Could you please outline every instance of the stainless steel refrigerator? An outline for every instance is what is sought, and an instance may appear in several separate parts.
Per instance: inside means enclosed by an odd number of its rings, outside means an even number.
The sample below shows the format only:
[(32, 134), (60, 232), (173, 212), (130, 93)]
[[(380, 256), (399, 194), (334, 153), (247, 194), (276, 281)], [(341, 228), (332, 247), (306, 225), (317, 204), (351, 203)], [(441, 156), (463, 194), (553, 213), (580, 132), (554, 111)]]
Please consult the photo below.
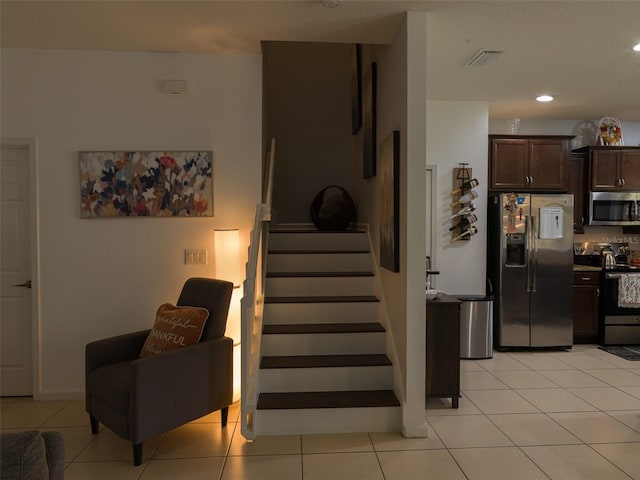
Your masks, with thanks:
[(563, 194), (506, 193), (489, 197), (488, 211), (488, 241), (487, 270), (494, 292), (494, 343), (497, 348), (530, 347), (567, 347), (573, 344), (572, 296), (573, 292), (573, 195)]

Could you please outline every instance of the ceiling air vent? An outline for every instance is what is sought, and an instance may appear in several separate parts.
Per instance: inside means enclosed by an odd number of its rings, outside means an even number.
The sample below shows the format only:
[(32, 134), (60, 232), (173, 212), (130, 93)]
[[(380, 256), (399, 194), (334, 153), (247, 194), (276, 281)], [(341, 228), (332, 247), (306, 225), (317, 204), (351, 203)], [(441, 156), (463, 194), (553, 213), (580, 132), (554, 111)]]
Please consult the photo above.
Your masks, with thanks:
[(474, 54), (465, 64), (465, 66), (470, 67), (478, 67), (483, 66), (491, 62), (501, 55), (505, 51), (501, 50), (493, 50), (481, 49), (474, 53)]

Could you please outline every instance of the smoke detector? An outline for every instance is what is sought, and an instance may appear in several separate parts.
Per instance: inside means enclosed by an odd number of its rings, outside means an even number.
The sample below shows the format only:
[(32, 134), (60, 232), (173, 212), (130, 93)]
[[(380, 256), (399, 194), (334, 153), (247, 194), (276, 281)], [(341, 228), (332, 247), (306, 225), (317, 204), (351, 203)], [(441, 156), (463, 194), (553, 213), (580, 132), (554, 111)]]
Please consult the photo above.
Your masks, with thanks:
[(472, 57), (465, 63), (465, 66), (470, 67), (477, 67), (484, 66), (493, 61), (497, 58), (504, 53), (504, 50), (495, 50), (481, 49), (476, 51)]

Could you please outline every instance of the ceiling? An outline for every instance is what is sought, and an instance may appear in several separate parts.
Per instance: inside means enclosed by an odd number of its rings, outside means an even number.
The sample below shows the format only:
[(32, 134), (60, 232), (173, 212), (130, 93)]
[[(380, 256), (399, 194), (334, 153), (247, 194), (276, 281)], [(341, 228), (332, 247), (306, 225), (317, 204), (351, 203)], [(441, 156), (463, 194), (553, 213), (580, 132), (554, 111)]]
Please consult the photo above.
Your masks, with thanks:
[[(604, 116), (614, 116), (623, 121), (640, 121), (640, 53), (630, 49), (640, 42), (640, 1), (587, 1), (583, 0), (511, 1), (424, 1), (342, 0), (336, 8), (326, 8), (320, 0), (203, 1), (167, 0), (106, 1), (100, 0), (63, 1), (1, 0), (0, 42), (3, 47), (232, 54), (260, 53), (260, 40), (384, 44), (392, 41), (406, 10), (427, 11), (427, 97), (433, 100), (489, 101), (490, 119), (504, 119), (516, 116), (526, 119), (594, 120)], [(505, 50), (496, 60), (482, 67), (466, 67), (465, 62), (481, 48)], [(556, 101), (545, 104), (536, 103), (535, 97), (541, 93), (555, 95)]]

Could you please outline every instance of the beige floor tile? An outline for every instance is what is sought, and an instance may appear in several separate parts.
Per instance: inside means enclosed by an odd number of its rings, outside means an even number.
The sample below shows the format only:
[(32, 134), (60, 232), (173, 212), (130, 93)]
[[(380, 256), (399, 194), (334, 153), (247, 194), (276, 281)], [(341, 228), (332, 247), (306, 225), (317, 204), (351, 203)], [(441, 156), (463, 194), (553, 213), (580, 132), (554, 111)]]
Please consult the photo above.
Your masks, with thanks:
[(221, 480), (302, 480), (302, 459), (300, 455), (259, 455), (255, 456), (244, 456), (228, 457), (226, 460)]
[(550, 414), (550, 417), (572, 433), (586, 443), (638, 442), (640, 442), (640, 433), (635, 431), (617, 420), (603, 412), (582, 412), (578, 413), (560, 413)]
[(605, 444), (591, 445), (591, 447), (636, 480), (640, 480), (640, 443), (629, 443), (621, 444), (617, 443), (615, 444)]
[(521, 447), (525, 454), (531, 459), (553, 480), (629, 480), (628, 476), (596, 452), (586, 445), (569, 445), (565, 446), (543, 446)]
[(475, 404), (474, 405), (463, 392), (459, 400), (459, 407), (456, 409), (452, 408), (451, 399), (449, 398), (428, 398), (426, 401), (426, 415), (455, 415), (478, 414), (482, 413)]
[(622, 368), (637, 368), (638, 362), (625, 359), (604, 351), (599, 349), (594, 352), (590, 352), (590, 354), (607, 362), (615, 365)]
[(460, 386), (461, 390), (467, 392), (473, 390), (482, 390), (505, 389), (510, 388), (495, 377), (495, 376), (488, 372), (460, 372)]
[(19, 397), (0, 397), (0, 410), (16, 402), (21, 398)]
[(41, 431), (58, 431), (62, 433), (64, 437), (65, 453), (65, 462), (72, 462), (78, 455), (93, 439), (93, 435), (90, 430), (90, 428), (84, 427), (63, 427), (61, 428), (42, 428)]
[(207, 424), (187, 424), (166, 433), (152, 458), (157, 459), (226, 456), (234, 432), (235, 424), (231, 424), (223, 428), (220, 424), (214, 423)]
[(75, 462), (70, 464), (65, 470), (65, 480), (137, 480), (146, 466), (144, 462), (139, 466), (135, 467), (132, 463), (124, 461), (93, 461), (89, 462)]
[(447, 450), (429, 450), (427, 451), (413, 451), (381, 452), (377, 454), (386, 480), (466, 480), (464, 475)]
[(551, 354), (556, 358), (574, 367), (582, 370), (603, 369), (615, 369), (616, 365), (591, 355), (578, 353), (566, 353)]
[(521, 363), (533, 370), (539, 371), (548, 370), (564, 370), (572, 367), (567, 363), (556, 358), (547, 353), (518, 352), (520, 353), (511, 353), (512, 357), (516, 359)]
[(518, 446), (547, 445), (572, 444), (578, 444), (582, 442), (551, 418), (545, 414), (509, 414), (505, 415), (489, 415), (490, 420)]
[(600, 369), (596, 370), (584, 370), (585, 373), (594, 377), (609, 385), (616, 386), (640, 386), (640, 376), (630, 371), (618, 369), (614, 370), (608, 369)]
[(68, 427), (84, 427), (88, 429), (90, 428), (90, 423), (89, 416), (85, 409), (85, 401), (72, 401), (67, 404), (44, 423), (43, 427), (51, 428)]
[(222, 457), (212, 457), (210, 458), (174, 459), (164, 460), (150, 460), (139, 480), (217, 480), (221, 474), (225, 459)]
[(605, 413), (626, 425), (636, 431), (640, 433), (640, 411), (610, 411)]
[(482, 367), (480, 363), (479, 364), (480, 361), (473, 360), (469, 360), (461, 359), (460, 362), (460, 370), (461, 372), (472, 371), (485, 371)]
[(513, 444), (485, 415), (465, 415), (463, 416), (455, 416), (427, 417), (430, 423), (438, 436), (447, 448), (485, 447), (500, 446), (513, 446)]
[(485, 370), (490, 372), (503, 371), (518, 371), (529, 370), (529, 367), (518, 361), (517, 359), (505, 354), (500, 355), (494, 355), (494, 357), (490, 359), (486, 359), (478, 364)]
[(590, 375), (586, 374), (586, 373), (576, 369), (572, 369), (568, 370), (550, 370), (542, 371), (539, 373), (559, 386), (566, 388), (577, 387), (593, 387), (606, 386), (606, 384)]
[(388, 432), (379, 432), (370, 434), (374, 447), (377, 452), (385, 451), (412, 450), (418, 450), (439, 449), (444, 448), (444, 445), (435, 432), (432, 427), (428, 427), (428, 437), (418, 438), (411, 438), (403, 437), (400, 433)]
[(247, 441), (240, 433), (239, 427), (232, 440), (229, 452), (230, 456), (267, 455), (301, 454), (301, 437), (298, 435), (281, 435), (271, 436), (267, 435), (259, 436), (252, 442)]
[(302, 455), (303, 475), (304, 480), (352, 480), (357, 478), (359, 480), (384, 480), (381, 468), (375, 453), (371, 452), (360, 452), (358, 453), (311, 454), (306, 454)]
[[(133, 455), (131, 442), (124, 440), (106, 428), (102, 428), (99, 434), (93, 435), (91, 439), (84, 449), (79, 453), (75, 460), (78, 462), (101, 462), (124, 461), (128, 462), (133, 466)], [(148, 459), (154, 453), (162, 438), (162, 434), (144, 442), (143, 448), (143, 461)]]
[(601, 410), (635, 410), (640, 409), (640, 399), (626, 393), (616, 388), (610, 387), (590, 387), (586, 388), (576, 388), (568, 389), (568, 391), (593, 405)]
[(617, 388), (631, 395), (636, 398), (640, 398), (640, 386), (634, 386), (626, 387), (622, 386)]
[(324, 434), (302, 435), (301, 439), (302, 451), (303, 454), (341, 453), (366, 452), (373, 451), (373, 445), (368, 433), (347, 433), (345, 434)]
[(515, 447), (501, 447), (495, 448), (453, 449), (451, 453), (466, 476), (468, 480), (511, 480), (515, 479), (522, 480), (547, 480), (548, 478), (521, 450)]
[(479, 390), (477, 391), (470, 391), (466, 393), (470, 400), (485, 414), (508, 413), (520, 413), (539, 412), (539, 410), (516, 392), (511, 390)]
[(557, 386), (557, 385), (537, 372), (529, 370), (525, 371), (496, 371), (492, 374), (512, 389), (525, 388), (552, 388)]
[(517, 390), (518, 393), (543, 412), (564, 412), (587, 411), (596, 411), (595, 407), (567, 391), (560, 388), (552, 389), (527, 389)]
[(66, 406), (69, 402), (59, 401), (43, 402), (45, 401), (33, 402), (23, 401), (17, 400), (6, 407), (2, 409), (2, 414), (0, 417), (0, 424), (1, 428), (37, 428), (41, 426), (58, 412)]

